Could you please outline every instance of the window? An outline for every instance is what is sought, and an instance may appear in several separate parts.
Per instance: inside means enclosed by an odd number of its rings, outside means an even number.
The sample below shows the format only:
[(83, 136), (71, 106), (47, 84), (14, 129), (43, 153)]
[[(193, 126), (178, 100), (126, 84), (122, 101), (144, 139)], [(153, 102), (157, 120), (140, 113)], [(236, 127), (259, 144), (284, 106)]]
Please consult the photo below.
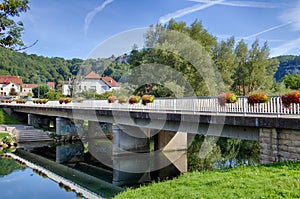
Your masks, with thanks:
[(87, 87), (85, 85), (84, 88), (85, 92), (87, 89)]
[(109, 89), (108, 86), (104, 85), (105, 86), (102, 86), (103, 91), (104, 90), (108, 90)]
[(96, 86), (92, 86), (91, 85), (90, 90), (92, 90), (96, 91)]
[(79, 90), (81, 90), (81, 86), (79, 86)]

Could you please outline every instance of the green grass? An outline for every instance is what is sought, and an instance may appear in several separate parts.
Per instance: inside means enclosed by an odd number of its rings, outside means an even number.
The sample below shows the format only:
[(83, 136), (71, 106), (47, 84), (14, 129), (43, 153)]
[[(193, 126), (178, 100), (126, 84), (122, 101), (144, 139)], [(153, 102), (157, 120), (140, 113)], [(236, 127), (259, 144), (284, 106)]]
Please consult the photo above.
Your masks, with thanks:
[(11, 135), (8, 133), (4, 132), (0, 132), (0, 140), (5, 137)]
[(0, 124), (21, 124), (21, 122), (13, 117), (10, 116), (4, 112), (2, 108), (0, 108)]
[(175, 179), (168, 181), (155, 183), (135, 189), (129, 189), (124, 192), (119, 194), (114, 198), (137, 198), (158, 199), (189, 198), (187, 199), (198, 198), (212, 199), (221, 198), (243, 198), (247, 199), (252, 198), (300, 198), (300, 163), (291, 162), (287, 163), (281, 163), (255, 167), (243, 166), (232, 169), (204, 172), (196, 172), (184, 174)]

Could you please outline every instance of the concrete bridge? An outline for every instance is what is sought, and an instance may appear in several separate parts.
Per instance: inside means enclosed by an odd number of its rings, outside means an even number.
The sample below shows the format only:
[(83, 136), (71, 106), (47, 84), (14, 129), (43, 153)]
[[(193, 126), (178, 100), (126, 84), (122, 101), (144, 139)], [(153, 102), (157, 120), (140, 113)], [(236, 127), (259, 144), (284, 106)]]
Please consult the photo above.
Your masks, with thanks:
[[(155, 149), (168, 150), (179, 150), (187, 148), (186, 133), (195, 134), (252, 140), (259, 140), (261, 149), (261, 163), (266, 163), (290, 160), (300, 160), (300, 108), (298, 104), (294, 104), (288, 109), (283, 106), (280, 97), (272, 97), (268, 103), (251, 106), (247, 102), (247, 98), (240, 98), (236, 104), (226, 104), (226, 106), (220, 106), (216, 98), (195, 98), (173, 99), (156, 99), (155, 102), (146, 106), (139, 104), (130, 105), (128, 104), (110, 104), (105, 100), (87, 100), (80, 103), (72, 103), (64, 105), (60, 105), (57, 101), (52, 101), (45, 104), (34, 104), (30, 101), (25, 104), (0, 104), (5, 110), (22, 118), (27, 118), (28, 124), (35, 125), (47, 125), (52, 121), (56, 126), (56, 133), (62, 135), (68, 133), (82, 131), (83, 126), (83, 121), (88, 121), (89, 132), (97, 132), (100, 128), (100, 132), (104, 123), (117, 124), (111, 127), (113, 132), (114, 141), (113, 154), (119, 154), (128, 151), (142, 152), (149, 149), (149, 137), (155, 136)], [(147, 129), (157, 129), (155, 135)]]

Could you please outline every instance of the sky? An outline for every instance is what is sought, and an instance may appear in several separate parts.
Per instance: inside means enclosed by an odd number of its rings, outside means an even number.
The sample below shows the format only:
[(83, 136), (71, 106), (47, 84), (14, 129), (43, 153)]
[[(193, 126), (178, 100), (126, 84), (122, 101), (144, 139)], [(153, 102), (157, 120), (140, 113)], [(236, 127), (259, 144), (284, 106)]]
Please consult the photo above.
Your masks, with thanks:
[(29, 6), (30, 10), (23, 14), (17, 19), (24, 23), (25, 31), (22, 37), (25, 45), (29, 46), (37, 40), (37, 44), (24, 51), (29, 54), (35, 54), (50, 57), (62, 57), (66, 59), (78, 58), (85, 59), (92, 57), (104, 58), (113, 55), (117, 56), (129, 52), (135, 43), (141, 49), (144, 44), (144, 35), (150, 25), (159, 23), (167, 24), (169, 20), (184, 21), (189, 25), (197, 19), (209, 33), (217, 37), (219, 41), (228, 39), (233, 35), (238, 43), (243, 38), (249, 46), (257, 39), (263, 44), (266, 40), (270, 46), (270, 57), (287, 54), (300, 55), (300, 0), (274, 0), (270, 1), (264, 0), (149, 0), (30, 0)]

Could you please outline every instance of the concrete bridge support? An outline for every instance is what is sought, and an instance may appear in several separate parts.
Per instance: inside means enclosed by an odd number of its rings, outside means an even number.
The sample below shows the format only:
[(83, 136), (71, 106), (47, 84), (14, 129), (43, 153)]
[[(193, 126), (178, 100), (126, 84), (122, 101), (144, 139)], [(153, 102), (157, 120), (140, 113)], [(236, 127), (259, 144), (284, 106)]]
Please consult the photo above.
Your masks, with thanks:
[(69, 119), (63, 118), (56, 118), (56, 133), (57, 135), (66, 136), (70, 136), (79, 134), (83, 132), (83, 121), (79, 121), (79, 120), (75, 122)]
[(156, 134), (154, 138), (155, 142), (154, 147), (155, 150), (170, 151), (183, 150), (187, 150), (187, 133), (170, 131), (165, 130), (161, 130)]
[(113, 153), (114, 155), (123, 154), (134, 152), (142, 152), (140, 153), (150, 152), (150, 133), (148, 136), (148, 132), (144, 132), (142, 128), (122, 125), (114, 125), (112, 126), (113, 138)]
[(112, 124), (108, 123), (101, 122), (89, 121), (88, 122), (88, 138), (91, 139), (107, 137), (108, 139), (112, 139), (113, 138), (112, 129)]
[(36, 127), (46, 127), (46, 128), (50, 127), (50, 124), (52, 120), (52, 118), (43, 116), (36, 115), (32, 114), (28, 114), (28, 120), (27, 118), (28, 124), (29, 125)]
[(296, 161), (300, 161), (300, 131), (298, 130), (279, 129), (271, 128), (261, 128), (260, 131), (259, 142), (260, 140), (260, 154), (261, 164), (265, 164), (277, 162), (289, 161), (293, 160)]

